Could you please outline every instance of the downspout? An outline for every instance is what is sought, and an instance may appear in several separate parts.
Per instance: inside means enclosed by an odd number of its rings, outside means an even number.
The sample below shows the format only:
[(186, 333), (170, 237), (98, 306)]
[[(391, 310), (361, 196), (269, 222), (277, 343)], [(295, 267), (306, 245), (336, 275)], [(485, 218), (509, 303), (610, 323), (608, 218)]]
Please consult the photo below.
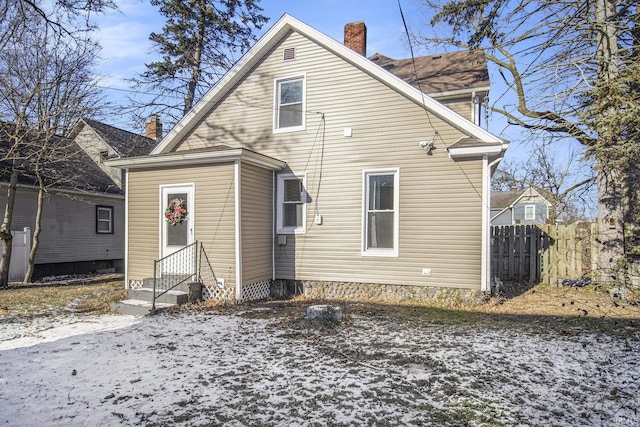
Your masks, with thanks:
[(236, 284), (236, 302), (239, 303), (242, 301), (242, 243), (241, 239), (242, 237), (241, 228), (241, 182), (240, 178), (241, 172), (241, 164), (239, 160), (234, 161), (234, 174), (235, 186), (234, 184), (235, 200), (235, 247), (235, 266), (236, 272), (235, 276)]
[(125, 193), (125, 200), (124, 204), (125, 210), (125, 228), (124, 232), (125, 246), (124, 262), (125, 280), (125, 289), (130, 289), (128, 272), (129, 256), (129, 195), (129, 181), (129, 169), (124, 169)]
[(489, 236), (490, 230), (490, 188), (491, 170), (492, 166), (503, 160), (503, 153), (499, 157), (490, 163), (488, 155), (483, 155), (483, 170), (482, 193), (482, 254), (481, 277), (481, 291), (490, 291), (490, 280), (491, 244)]
[(276, 238), (277, 240), (276, 231), (276, 195), (276, 172), (272, 170), (272, 255), (272, 281), (275, 282), (276, 278), (275, 256)]
[(471, 121), (474, 123), (479, 125), (479, 118), (477, 100), (477, 96), (475, 91), (472, 91), (471, 95), (472, 101), (471, 105), (472, 110), (471, 114), (472, 116)]

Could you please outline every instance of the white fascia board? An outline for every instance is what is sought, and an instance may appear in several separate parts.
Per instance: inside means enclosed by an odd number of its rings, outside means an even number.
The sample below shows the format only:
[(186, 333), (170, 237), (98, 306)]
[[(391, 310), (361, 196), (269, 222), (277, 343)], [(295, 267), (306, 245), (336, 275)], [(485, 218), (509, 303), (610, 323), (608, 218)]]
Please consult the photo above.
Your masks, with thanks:
[(107, 165), (130, 169), (142, 168), (156, 166), (167, 166), (190, 165), (206, 163), (216, 163), (240, 161), (252, 164), (269, 169), (276, 170), (282, 169), (286, 164), (286, 162), (243, 149), (230, 149), (232, 150), (216, 151), (189, 152), (181, 153), (179, 152), (167, 155), (157, 156), (148, 156), (132, 158), (115, 159), (105, 162)]
[(203, 97), (178, 123), (153, 150), (151, 154), (159, 154), (171, 148), (199, 122), (236, 83), (242, 79), (263, 56), (287, 34), (292, 30), (299, 33), (327, 49), (403, 95), (418, 105), (434, 114), (464, 133), (485, 142), (503, 142), (500, 138), (483, 129), (440, 103), (361, 55), (353, 51), (339, 42), (285, 13), (257, 42)]
[(449, 153), (449, 157), (453, 159), (456, 158), (475, 157), (483, 155), (500, 154), (506, 150), (508, 144), (503, 144), (499, 145), (494, 145), (470, 147), (450, 148), (448, 149)]
[(490, 88), (489, 86), (483, 86), (485, 87), (469, 88), (451, 91), (447, 91), (432, 93), (429, 94), (432, 98), (437, 99), (457, 97), (463, 95), (480, 94), (489, 92)]

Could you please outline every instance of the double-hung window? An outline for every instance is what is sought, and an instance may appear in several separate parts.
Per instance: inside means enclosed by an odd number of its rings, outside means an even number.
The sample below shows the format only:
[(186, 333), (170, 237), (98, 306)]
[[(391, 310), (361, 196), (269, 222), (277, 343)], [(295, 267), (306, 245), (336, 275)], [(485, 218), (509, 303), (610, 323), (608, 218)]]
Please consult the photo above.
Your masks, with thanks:
[(114, 234), (113, 223), (113, 206), (96, 206), (96, 233), (101, 234)]
[(275, 97), (274, 120), (274, 132), (283, 132), (300, 130), (304, 130), (305, 126), (305, 76), (297, 76), (288, 78), (279, 79), (275, 81)]
[(280, 234), (293, 234), (304, 233), (306, 229), (306, 201), (305, 178), (290, 174), (280, 174), (277, 179), (277, 199), (278, 203), (277, 220), (277, 232)]
[(534, 220), (535, 218), (535, 205), (525, 205), (525, 220)]
[(375, 170), (363, 172), (363, 220), (362, 243), (362, 255), (367, 256), (398, 257), (399, 215), (399, 170), (394, 168), (389, 170)]

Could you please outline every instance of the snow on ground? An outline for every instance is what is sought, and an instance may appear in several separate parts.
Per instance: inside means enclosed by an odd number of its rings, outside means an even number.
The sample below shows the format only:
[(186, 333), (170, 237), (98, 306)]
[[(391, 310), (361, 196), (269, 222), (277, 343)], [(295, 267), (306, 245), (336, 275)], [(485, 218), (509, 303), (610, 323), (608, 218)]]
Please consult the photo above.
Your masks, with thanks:
[(557, 332), (444, 325), (436, 322), (401, 322), (355, 314), (340, 324), (261, 315), (249, 309), (245, 312), (192, 312), (141, 318), (122, 316), (66, 316), (30, 322), (0, 323), (0, 425), (22, 426), (215, 425), (235, 426), (470, 425), (538, 426), (639, 425), (640, 341), (637, 330), (629, 330), (626, 338), (595, 333)]

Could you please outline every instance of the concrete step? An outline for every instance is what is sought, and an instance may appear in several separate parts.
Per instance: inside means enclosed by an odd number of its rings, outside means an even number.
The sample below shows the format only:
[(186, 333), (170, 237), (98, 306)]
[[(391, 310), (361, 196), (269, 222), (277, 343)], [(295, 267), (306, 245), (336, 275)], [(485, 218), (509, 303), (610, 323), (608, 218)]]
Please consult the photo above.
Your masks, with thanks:
[[(139, 300), (133, 300), (129, 299), (118, 302), (111, 302), (111, 312), (127, 315), (142, 316), (148, 315), (151, 311), (152, 307), (152, 303), (147, 301)], [(174, 304), (156, 303), (156, 310), (160, 310), (168, 308), (174, 306)]]
[[(189, 280), (180, 284), (171, 290), (178, 291), (182, 291), (188, 293), (190, 296), (189, 300), (193, 302), (201, 299), (201, 291), (202, 285), (200, 282), (196, 282)], [(153, 289), (153, 278), (144, 278), (142, 288)], [(161, 289), (165, 286), (161, 279), (158, 279), (157, 285), (157, 289)], [(172, 284), (176, 282), (169, 282), (167, 285)]]
[[(184, 304), (189, 302), (189, 293), (183, 291), (171, 290), (161, 295), (156, 298), (156, 303), (179, 304)], [(153, 289), (147, 288), (141, 288), (137, 289), (130, 289), (128, 292), (128, 296), (130, 300), (139, 300), (151, 302), (153, 301)], [(157, 296), (161, 292), (156, 292)]]

